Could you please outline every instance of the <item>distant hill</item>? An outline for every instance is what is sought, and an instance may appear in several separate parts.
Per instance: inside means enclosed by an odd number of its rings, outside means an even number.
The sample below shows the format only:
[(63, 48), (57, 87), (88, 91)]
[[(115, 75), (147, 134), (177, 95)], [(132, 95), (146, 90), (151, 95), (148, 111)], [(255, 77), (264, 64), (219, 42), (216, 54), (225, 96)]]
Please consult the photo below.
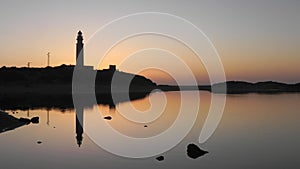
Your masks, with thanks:
[(241, 81), (229, 81), (224, 83), (219, 83), (212, 85), (212, 89), (213, 89), (215, 93), (224, 93), (224, 91), (222, 91), (222, 86), (223, 88), (226, 83), (226, 89), (227, 89), (226, 93), (230, 94), (249, 93), (272, 93), (291, 92), (300, 92), (300, 83), (292, 84), (288, 84), (270, 81), (262, 82), (252, 83)]

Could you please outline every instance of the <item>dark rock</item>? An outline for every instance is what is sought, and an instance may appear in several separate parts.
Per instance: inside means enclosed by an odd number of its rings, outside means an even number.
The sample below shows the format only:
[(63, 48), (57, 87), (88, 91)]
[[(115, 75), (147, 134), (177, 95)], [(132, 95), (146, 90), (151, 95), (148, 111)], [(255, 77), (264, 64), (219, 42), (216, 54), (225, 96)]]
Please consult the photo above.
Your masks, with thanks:
[(113, 119), (112, 118), (111, 116), (107, 116), (105, 117), (104, 118), (104, 119), (109, 120)]
[(37, 144), (41, 144), (43, 142), (41, 141), (37, 141)]
[(35, 124), (39, 123), (39, 117), (33, 117), (33, 119), (32, 117), (30, 121)]
[(0, 109), (0, 133), (8, 131), (13, 130), (24, 125), (28, 125), (30, 122), (30, 120), (25, 118), (17, 118), (11, 115), (8, 114), (10, 113), (2, 112)]
[(187, 147), (187, 154), (190, 158), (195, 159), (208, 153), (207, 151), (200, 149), (197, 145), (193, 144), (189, 144)]
[(144, 127), (149, 127), (146, 125), (144, 125)]
[(23, 122), (27, 124), (29, 124), (31, 122), (30, 119), (24, 118), (19, 118), (19, 121)]
[(164, 160), (164, 156), (160, 156), (155, 158), (157, 159), (155, 160), (162, 161)]

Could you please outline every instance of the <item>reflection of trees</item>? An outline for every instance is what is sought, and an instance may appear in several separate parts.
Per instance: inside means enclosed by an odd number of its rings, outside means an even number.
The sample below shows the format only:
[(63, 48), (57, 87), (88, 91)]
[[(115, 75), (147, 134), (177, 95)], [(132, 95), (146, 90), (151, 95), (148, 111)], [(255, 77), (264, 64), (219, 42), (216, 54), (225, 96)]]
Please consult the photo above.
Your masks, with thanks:
[[(40, 108), (45, 108), (48, 110), (55, 108), (65, 111), (67, 109), (74, 109), (72, 95), (51, 95), (29, 94), (31, 95), (25, 94), (27, 95), (0, 95), (0, 103), (1, 101), (0, 109), (6, 110), (5, 109), (17, 110), (15, 109), (24, 110)], [(114, 101), (110, 93), (106, 93), (98, 94), (96, 96), (97, 100), (97, 104), (109, 105), (112, 109), (113, 108), (118, 104), (122, 102), (125, 102), (134, 100), (141, 99), (147, 96), (151, 92), (131, 92), (128, 98), (128, 93), (124, 93), (116, 94), (114, 96)]]

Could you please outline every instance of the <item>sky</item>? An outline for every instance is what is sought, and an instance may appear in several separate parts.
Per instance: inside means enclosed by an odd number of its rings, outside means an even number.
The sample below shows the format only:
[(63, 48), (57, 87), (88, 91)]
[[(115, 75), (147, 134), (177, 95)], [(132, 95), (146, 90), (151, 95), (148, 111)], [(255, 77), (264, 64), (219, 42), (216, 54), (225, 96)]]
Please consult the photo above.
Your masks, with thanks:
[[(91, 38), (97, 30), (113, 20), (123, 16), (139, 12), (158, 12), (167, 13), (181, 17), (192, 23), (205, 33), (216, 49), (221, 59), (228, 80), (243, 80), (253, 82), (270, 80), (291, 83), (300, 82), (300, 60), (300, 0), (254, 0), (250, 1), (238, 0), (218, 0), (201, 1), (167, 0), (151, 1), (146, 0), (130, 1), (126, 0), (112, 1), (54, 0), (50, 1), (30, 0), (26, 1), (2, 0), (0, 7), (0, 22), (1, 30), (0, 53), (0, 66), (14, 66), (21, 67), (26, 66), (29, 61), (33, 67), (42, 67), (47, 66), (47, 53), (51, 52), (51, 67), (63, 64), (75, 64), (75, 51), (76, 37), (78, 30), (82, 30), (85, 42)], [(144, 48), (159, 47), (170, 50), (185, 61), (200, 83), (207, 83), (209, 79), (202, 62), (191, 59), (197, 57), (187, 48), (173, 39), (154, 35), (146, 35), (132, 38), (118, 44), (108, 53), (103, 62), (99, 65), (99, 69), (106, 68), (110, 64), (116, 64), (121, 71), (132, 72), (131, 68), (146, 63), (157, 61), (158, 65), (164, 63), (170, 68), (172, 74), (161, 71), (149, 69), (138, 73), (148, 77), (158, 83), (174, 83), (174, 75), (184, 81), (186, 76), (181, 67), (176, 65), (176, 59), (172, 59), (169, 52), (154, 50), (143, 51), (133, 54), (133, 49), (140, 50)], [(128, 55), (132, 55), (129, 64), (119, 65)], [(131, 29), (130, 27), (120, 29)]]

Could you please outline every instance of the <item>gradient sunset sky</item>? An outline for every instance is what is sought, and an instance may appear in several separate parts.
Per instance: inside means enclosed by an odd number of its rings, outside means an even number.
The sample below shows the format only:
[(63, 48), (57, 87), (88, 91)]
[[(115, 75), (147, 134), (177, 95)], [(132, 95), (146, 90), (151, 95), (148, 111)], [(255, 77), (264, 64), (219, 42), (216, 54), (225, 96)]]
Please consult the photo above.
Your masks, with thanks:
[[(32, 67), (43, 67), (47, 65), (47, 52), (51, 52), (51, 65), (75, 64), (75, 53), (76, 33), (81, 29), (85, 40), (89, 39), (100, 27), (114, 19), (130, 14), (140, 12), (160, 12), (173, 14), (187, 19), (201, 29), (210, 39), (216, 48), (221, 58), (225, 71), (228, 80), (244, 80), (253, 82), (271, 80), (292, 83), (300, 81), (300, 1), (296, 0), (247, 0), (234, 0), (182, 1), (174, 0), (164, 1), (160, 0), (156, 1), (141, 0), (135, 1), (122, 0), (118, 1), (82, 1), (75, 0), (29, 1), (3, 0), (0, 6), (1, 35), (0, 48), (0, 66), (11, 66), (24, 67), (30, 60)], [(128, 48), (134, 48), (135, 42), (139, 38), (134, 38), (116, 47), (111, 57), (98, 68), (106, 68), (110, 63), (119, 65), (114, 56), (126, 53)], [(152, 76), (156, 82), (168, 82), (167, 77), (157, 72), (152, 73), (144, 72), (147, 77)], [(200, 77), (203, 72), (202, 65), (191, 63), (192, 71)], [(139, 41), (145, 41), (157, 38), (158, 37), (140, 37)], [(176, 46), (175, 42), (168, 41), (167, 44)], [(205, 74), (199, 82), (206, 81)], [(122, 71), (131, 71), (122, 68)], [(188, 55), (188, 51), (183, 55)]]

